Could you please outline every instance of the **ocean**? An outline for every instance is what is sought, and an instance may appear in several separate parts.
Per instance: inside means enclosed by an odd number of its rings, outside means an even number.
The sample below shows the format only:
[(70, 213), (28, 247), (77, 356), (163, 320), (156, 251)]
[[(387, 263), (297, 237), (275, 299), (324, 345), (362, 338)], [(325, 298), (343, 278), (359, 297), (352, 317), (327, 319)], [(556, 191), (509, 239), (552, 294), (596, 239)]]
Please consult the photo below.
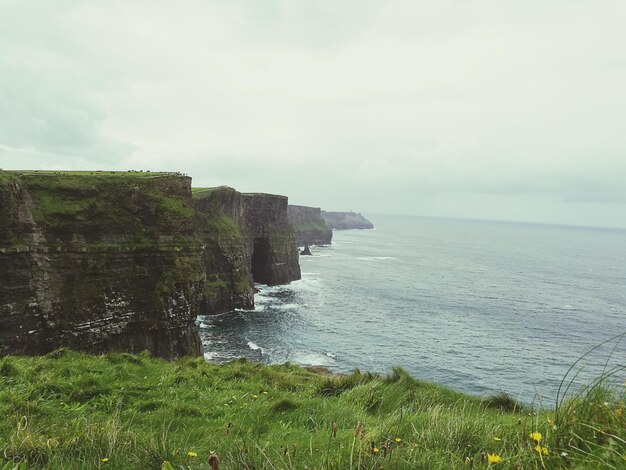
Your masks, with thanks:
[[(301, 256), (302, 280), (283, 286), (257, 285), (256, 309), (198, 318), (206, 360), (220, 363), (242, 357), (255, 361), (323, 366), (340, 373), (357, 369), (385, 374), (398, 365), (420, 380), (431, 381), (482, 397), (503, 391), (524, 403), (553, 406), (556, 393), (569, 369), (586, 351), (626, 331), (626, 230), (381, 215), (366, 215), (377, 227), (373, 230), (334, 231), (332, 245), (312, 247), (313, 257)], [(564, 381), (585, 384), (613, 366), (626, 363), (626, 341), (611, 340), (579, 362)], [(624, 375), (617, 374), (615, 380), (623, 383)]]

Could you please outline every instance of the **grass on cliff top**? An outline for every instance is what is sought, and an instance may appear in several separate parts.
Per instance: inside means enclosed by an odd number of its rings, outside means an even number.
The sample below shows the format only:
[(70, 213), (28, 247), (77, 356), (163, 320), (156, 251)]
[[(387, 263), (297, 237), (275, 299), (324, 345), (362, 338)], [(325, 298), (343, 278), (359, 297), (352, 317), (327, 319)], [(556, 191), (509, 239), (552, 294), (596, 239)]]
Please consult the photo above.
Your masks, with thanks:
[(25, 468), (206, 469), (210, 453), (218, 455), (221, 469), (338, 469), (495, 468), (624, 468), (626, 452), (626, 423), (623, 416), (624, 394), (599, 385), (561, 408), (559, 413), (521, 408), (505, 395), (484, 400), (412, 378), (399, 368), (386, 377), (357, 373), (345, 376), (324, 376), (288, 364), (272, 366), (239, 361), (223, 366), (205, 363), (201, 357), (170, 362), (122, 353), (93, 356), (60, 350), (41, 358), (8, 357), (0, 361), (0, 411), (5, 418), (0, 423), (0, 468)]
[(221, 186), (217, 187), (191, 187), (192, 195), (193, 199), (202, 199), (208, 197), (212, 195), (216, 192), (222, 190), (230, 190), (235, 191), (235, 190), (226, 186)]
[(177, 173), (143, 171), (108, 171), (96, 170), (76, 171), (58, 170), (60, 171), (48, 170), (2, 170), (0, 174), (34, 176), (106, 176), (129, 177), (148, 177), (172, 175), (177, 175)]
[[(80, 239), (91, 246), (103, 246), (110, 242), (135, 248), (152, 248), (159, 244), (161, 239), (168, 237), (175, 239), (182, 231), (189, 239), (195, 213), (190, 200), (185, 195), (180, 173), (108, 172), (86, 171), (72, 172), (14, 171), (10, 172), (0, 172), (0, 176), (22, 182), (32, 201), (30, 208), (34, 220), (44, 232), (46, 242), (53, 246)], [(17, 226), (12, 238), (18, 242), (23, 238)], [(187, 240), (183, 239), (174, 243), (178, 244)]]

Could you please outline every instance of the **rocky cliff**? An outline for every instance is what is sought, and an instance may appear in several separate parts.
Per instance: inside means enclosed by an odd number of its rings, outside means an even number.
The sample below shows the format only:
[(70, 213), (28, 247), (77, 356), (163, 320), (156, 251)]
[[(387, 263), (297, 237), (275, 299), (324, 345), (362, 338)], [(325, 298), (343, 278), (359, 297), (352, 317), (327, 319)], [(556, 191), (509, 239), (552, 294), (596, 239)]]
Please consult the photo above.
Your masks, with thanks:
[(348, 229), (374, 229), (374, 225), (361, 214), (353, 212), (332, 212), (322, 211), (322, 215), (329, 226), (333, 229), (341, 230)]
[(287, 223), (287, 199), (279, 196), (263, 195), (243, 195), (231, 189), (215, 190), (215, 197), (192, 199), (191, 179), (182, 175), (151, 173), (80, 173), (0, 172), (0, 354), (41, 354), (62, 346), (95, 353), (111, 350), (138, 352), (146, 349), (155, 355), (167, 358), (202, 353), (195, 319), (198, 314), (220, 313), (237, 307), (250, 308), (253, 304), (252, 281), (276, 284), (300, 278), (294, 235)]
[(227, 312), (237, 308), (253, 308), (253, 282), (271, 285), (284, 284), (301, 278), (294, 232), (287, 222), (287, 197), (268, 194), (242, 194), (229, 187), (199, 189), (193, 193), (197, 230), (207, 247), (203, 255), (205, 270), (210, 274), (204, 289), (203, 314)]
[(330, 244), (332, 240), (332, 230), (328, 225), (322, 216), (320, 208), (295, 205), (288, 205), (288, 215), (289, 221), (294, 229), (298, 246), (311, 245), (319, 245)]
[(100, 352), (115, 349), (136, 352), (146, 349), (157, 355), (169, 358), (187, 354), (200, 354), (201, 347), (195, 323), (196, 306), (199, 302), (204, 274), (200, 260), (201, 248), (193, 233), (194, 212), (191, 202), (190, 178), (163, 174), (86, 174), (75, 176), (40, 173), (0, 173), (0, 328), (0, 354), (41, 354), (62, 346), (93, 352)]
[(283, 196), (255, 193), (246, 193), (242, 195), (244, 222), (250, 245), (252, 249), (251, 265), (252, 275), (255, 282), (271, 285), (284, 284), (294, 280), (300, 279), (301, 275), (298, 258), (299, 258), (294, 232), (288, 220), (288, 198)]
[(194, 193), (193, 202), (196, 213), (196, 231), (202, 239), (205, 247), (203, 251), (203, 264), (207, 277), (203, 289), (203, 297), (200, 312), (204, 314), (214, 314), (226, 312), (236, 309), (254, 309), (254, 289), (251, 265), (252, 252), (248, 237), (244, 231), (244, 220), (242, 198), (240, 193), (231, 188), (223, 187), (200, 190)]

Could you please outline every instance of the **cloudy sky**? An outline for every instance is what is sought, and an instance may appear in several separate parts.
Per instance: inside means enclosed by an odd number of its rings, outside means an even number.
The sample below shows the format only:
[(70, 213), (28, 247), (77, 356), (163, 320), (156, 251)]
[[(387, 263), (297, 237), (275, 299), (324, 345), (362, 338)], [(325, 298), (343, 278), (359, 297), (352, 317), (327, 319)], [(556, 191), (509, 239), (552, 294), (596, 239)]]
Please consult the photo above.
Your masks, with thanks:
[(339, 210), (626, 227), (626, 3), (622, 0), (503, 1), (499, 0), (308, 0), (182, 0), (178, 1), (0, 0), (0, 167), (14, 169), (139, 169), (183, 171), (193, 177), (195, 186), (229, 185), (243, 191), (286, 193), (294, 203)]

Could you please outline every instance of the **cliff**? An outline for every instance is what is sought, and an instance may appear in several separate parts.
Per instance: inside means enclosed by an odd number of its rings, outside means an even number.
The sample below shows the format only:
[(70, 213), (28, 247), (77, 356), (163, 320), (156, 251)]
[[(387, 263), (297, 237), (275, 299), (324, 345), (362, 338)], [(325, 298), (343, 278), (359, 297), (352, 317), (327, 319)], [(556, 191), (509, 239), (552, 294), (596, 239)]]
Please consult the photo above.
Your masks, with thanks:
[(0, 174), (0, 328), (0, 354), (41, 354), (62, 346), (96, 353), (111, 350), (141, 351), (146, 349), (159, 356), (170, 358), (188, 354), (201, 354), (201, 347), (195, 323), (196, 306), (199, 301), (204, 273), (200, 261), (201, 247), (193, 233), (194, 212), (191, 202), (190, 178), (176, 175), (131, 173), (125, 174), (100, 173), (75, 175), (42, 173), (4, 173)]
[(287, 198), (273, 195), (243, 195), (231, 189), (213, 190), (213, 197), (192, 198), (191, 179), (180, 174), (88, 172), (76, 173), (0, 172), (0, 354), (41, 354), (62, 346), (95, 353), (113, 350), (136, 352), (145, 350), (165, 358), (201, 354), (201, 346), (195, 321), (198, 314), (209, 314), (253, 306), (253, 281), (276, 284), (298, 279), (300, 275), (295, 239), (287, 221)]
[(210, 314), (231, 311), (237, 308), (249, 309), (254, 307), (253, 294), (254, 282), (271, 285), (284, 284), (301, 278), (297, 249), (294, 234), (287, 220), (287, 197), (268, 194), (242, 194), (231, 188), (220, 187), (194, 190), (193, 196), (196, 213), (196, 228), (206, 246), (203, 256), (205, 270), (209, 275), (204, 290), (202, 314)]
[(353, 212), (332, 212), (322, 211), (322, 215), (326, 222), (333, 229), (343, 230), (346, 229), (373, 229), (374, 225), (361, 214)]
[(289, 222), (294, 230), (298, 246), (311, 245), (321, 245), (330, 244), (332, 240), (332, 230), (323, 219), (320, 208), (295, 205), (288, 205), (288, 214)]
[(203, 252), (203, 265), (207, 276), (203, 289), (202, 304), (200, 310), (200, 314), (216, 314), (241, 309), (254, 309), (254, 294), (251, 261), (252, 252), (248, 238), (242, 229), (244, 226), (241, 193), (226, 187), (193, 191), (193, 203), (196, 213), (196, 231), (203, 241), (205, 248)]
[(252, 249), (251, 266), (252, 275), (255, 282), (271, 285), (284, 284), (301, 278), (299, 263), (299, 257), (293, 228), (289, 224), (287, 212), (288, 198), (283, 196), (255, 193), (242, 194), (244, 221), (249, 243)]

